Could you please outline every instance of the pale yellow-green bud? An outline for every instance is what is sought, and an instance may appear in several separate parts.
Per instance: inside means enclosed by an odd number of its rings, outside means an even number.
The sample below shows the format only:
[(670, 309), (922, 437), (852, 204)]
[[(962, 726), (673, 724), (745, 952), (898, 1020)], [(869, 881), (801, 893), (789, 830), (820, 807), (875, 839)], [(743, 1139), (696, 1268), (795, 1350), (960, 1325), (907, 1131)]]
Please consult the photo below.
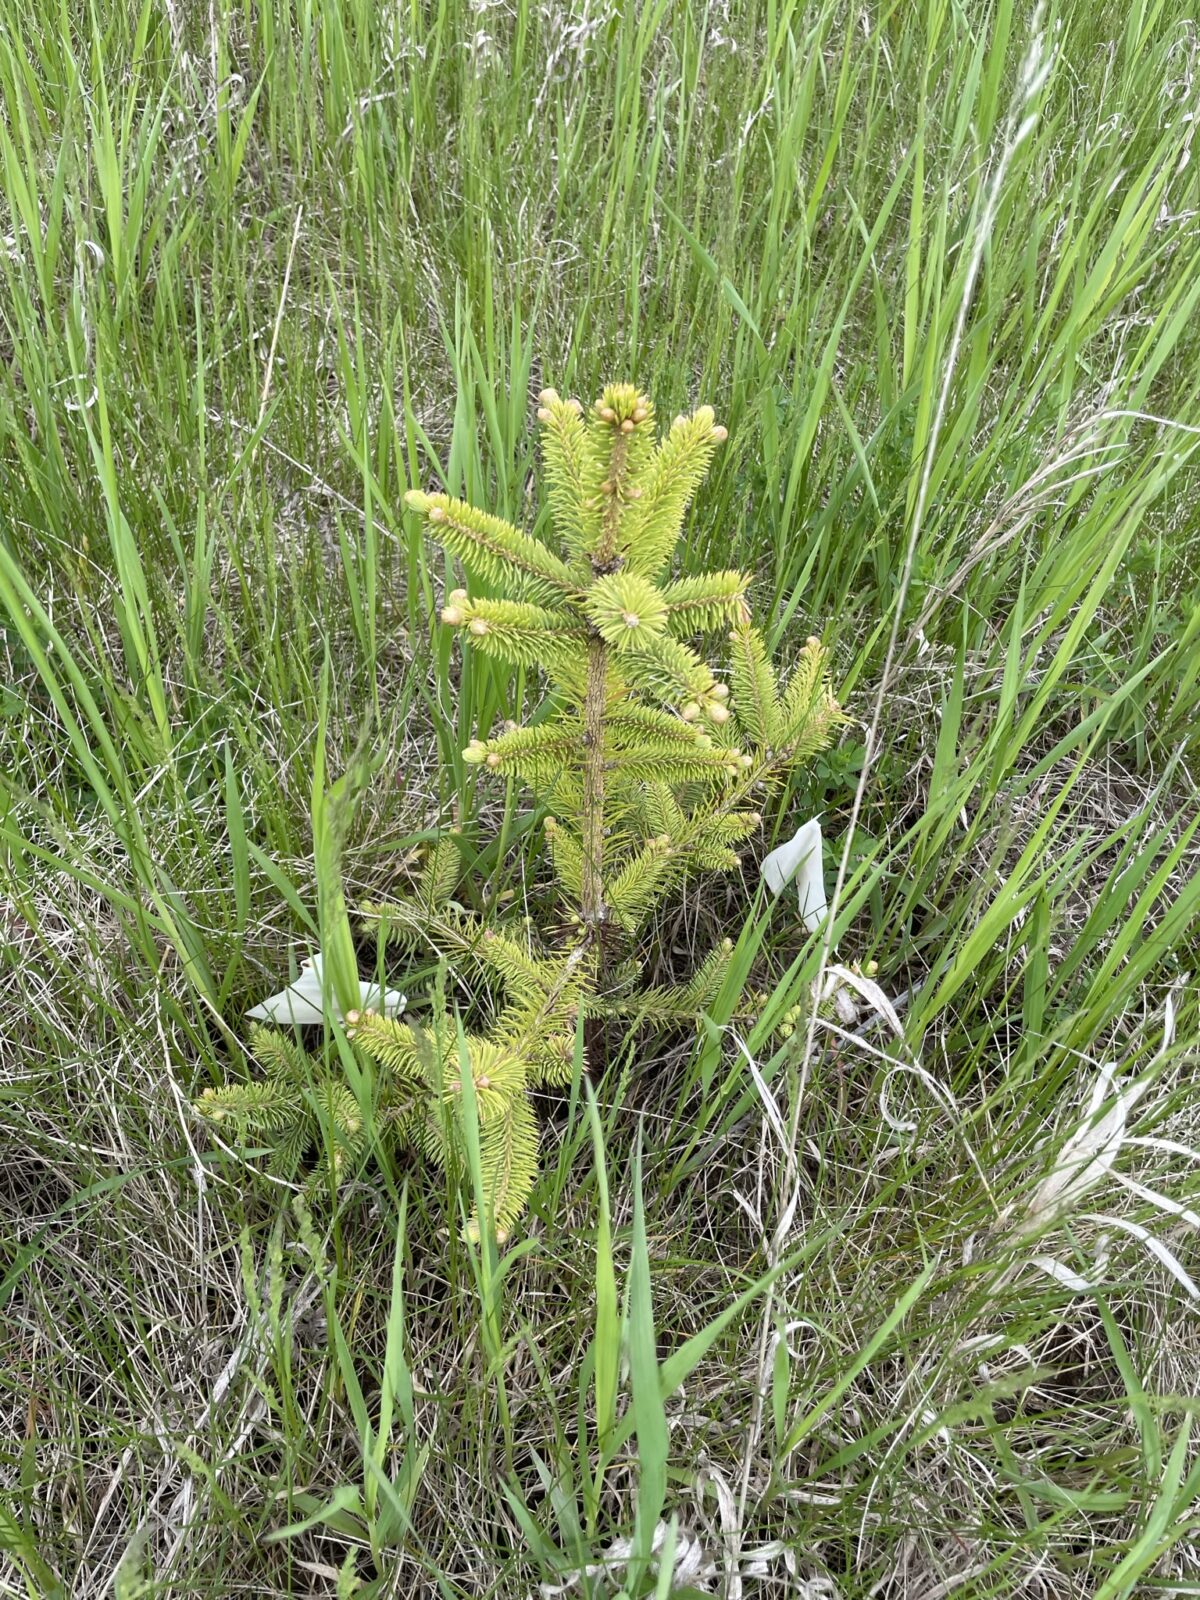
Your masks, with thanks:
[(408, 490), (404, 497), (406, 505), (411, 509), (421, 511), (425, 509), (427, 497), (423, 492), (417, 489)]
[(712, 430), (712, 437), (716, 443), (723, 443), (728, 437), (728, 431), (726, 427), (722, 425), (717, 425)]
[(548, 816), (544, 821), (544, 831), (547, 836), (552, 836), (557, 830), (559, 825), (557, 819), (552, 816)]
[(719, 683), (714, 686), (710, 692), (711, 698), (722, 701), (728, 699), (730, 691), (728, 685), (723, 683)]
[(569, 409), (576, 415), (580, 415), (583, 409), (580, 401), (575, 398), (569, 398), (566, 403)]
[(763, 819), (761, 813), (754, 812), (749, 814), (748, 820), (753, 827), (757, 827), (761, 826)]
[(727, 937), (721, 941), (721, 950), (725, 953), (731, 952), (733, 948), (733, 940)]
[(639, 500), (644, 495), (644, 490), (639, 486), (632, 486), (626, 492), (626, 498), (631, 501)]
[(749, 754), (743, 754), (739, 759), (739, 764), (742, 769), (750, 769), (753, 765), (753, 757)]
[(631, 418), (626, 418), (620, 425), (622, 433), (628, 434), (633, 431), (635, 424)]
[(552, 419), (552, 412), (543, 406), (538, 409), (536, 414), (539, 421), (543, 423), (549, 423)]
[(473, 635), (480, 637), (486, 635), (489, 631), (489, 626), (486, 620), (480, 617), (476, 617), (471, 619), (468, 625), (468, 631)]
[(560, 397), (557, 391), (553, 387), (543, 388), (538, 397), (539, 403), (543, 406), (549, 406), (558, 401)]
[(506, 719), (503, 725), (506, 733), (511, 733), (518, 730), (519, 725), (514, 719)]
[(808, 636), (805, 642), (807, 647), (814, 649), (820, 648), (821, 640), (816, 636)]
[(436, 523), (441, 523), (448, 520), (448, 514), (444, 508), (438, 505), (430, 506), (427, 514), (430, 521)]
[(464, 620), (464, 614), (460, 607), (453, 605), (447, 605), (440, 611), (440, 618), (443, 623), (449, 626), (460, 626)]
[(696, 421), (711, 428), (715, 420), (715, 414), (712, 407), (707, 405), (698, 408), (694, 415)]
[(462, 753), (464, 761), (468, 764), (482, 764), (487, 754), (486, 747), (480, 740), (472, 739)]
[(464, 602), (468, 599), (468, 594), (466, 588), (456, 588), (450, 592), (447, 598), (450, 603), (455, 604), (460, 604)]
[(729, 720), (730, 713), (729, 708), (720, 702), (708, 704), (707, 712), (710, 719), (717, 724), (722, 724)]
[(683, 720), (689, 722), (694, 721), (700, 716), (701, 710), (700, 705), (695, 701), (689, 701), (681, 707), (680, 715)]
[(497, 769), (501, 764), (501, 759), (500, 755), (494, 752), (489, 752), (485, 758), (485, 765), (490, 769)]

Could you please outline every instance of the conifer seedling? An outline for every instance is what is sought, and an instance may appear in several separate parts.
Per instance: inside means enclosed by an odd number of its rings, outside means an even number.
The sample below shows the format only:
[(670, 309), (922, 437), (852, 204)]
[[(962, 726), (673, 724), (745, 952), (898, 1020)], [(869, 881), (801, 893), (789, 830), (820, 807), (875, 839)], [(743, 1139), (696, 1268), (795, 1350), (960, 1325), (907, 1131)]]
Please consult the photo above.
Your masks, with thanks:
[[(347, 1016), (348, 1032), (378, 1067), (381, 1126), (456, 1173), (463, 1167), (463, 1058), (469, 1065), (479, 1128), (487, 1215), (470, 1221), (504, 1238), (525, 1207), (537, 1170), (538, 1127), (530, 1091), (570, 1082), (581, 1016), (595, 1069), (604, 1028), (635, 1018), (661, 1025), (695, 1023), (721, 986), (733, 946), (723, 941), (677, 986), (631, 989), (628, 977), (651, 913), (686, 876), (730, 871), (740, 864), (739, 848), (761, 827), (761, 805), (795, 768), (827, 746), (843, 718), (828, 684), (826, 652), (816, 637), (804, 643), (786, 683), (780, 683), (748, 604), (749, 575), (733, 570), (676, 575), (674, 561), (688, 507), (726, 433), (707, 406), (675, 419), (660, 437), (651, 401), (631, 385), (615, 383), (586, 413), (580, 403), (544, 390), (538, 410), (553, 543), (445, 494), (413, 490), (405, 497), (428, 539), (459, 562), (467, 583), (447, 594), (440, 621), (473, 650), (540, 673), (546, 694), (530, 721), (470, 741), (463, 758), (499, 779), (519, 779), (539, 811), (561, 910), (547, 917), (546, 934), (489, 926), (457, 905), (462, 856), (452, 833), (435, 844), (406, 895), (363, 908), (366, 917), (390, 942), (435, 949), (453, 963), (474, 962), (504, 994), (491, 1027), (460, 1042), (454, 1017), (437, 1005), (427, 1025), (358, 1011)], [(231, 1117), (273, 1139), (294, 1166), (319, 1099), (341, 1158), (364, 1140), (359, 1106), (345, 1085), (313, 1068), (304, 1091), (294, 1045), (260, 1028), (253, 1039), (268, 1076), (262, 1081), (207, 1092), (200, 1107), (211, 1118)], [(728, 676), (717, 675), (702, 646), (723, 635)]]

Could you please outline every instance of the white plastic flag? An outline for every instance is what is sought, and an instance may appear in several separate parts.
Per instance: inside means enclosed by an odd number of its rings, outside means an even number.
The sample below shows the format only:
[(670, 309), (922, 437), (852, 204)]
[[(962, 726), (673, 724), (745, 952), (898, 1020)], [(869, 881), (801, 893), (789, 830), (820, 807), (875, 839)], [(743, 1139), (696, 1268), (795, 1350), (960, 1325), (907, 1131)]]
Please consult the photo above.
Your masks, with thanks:
[(819, 819), (813, 818), (803, 824), (791, 839), (771, 852), (762, 862), (761, 875), (769, 888), (777, 897), (791, 880), (796, 882), (802, 919), (808, 931), (817, 931), (828, 917), (822, 858), (822, 838)]
[[(322, 955), (318, 952), (302, 963), (301, 970), (295, 982), (248, 1010), (246, 1014), (250, 1018), (294, 1025), (319, 1024), (324, 1021), (323, 1002)], [(359, 1009), (377, 1011), (387, 1016), (399, 1016), (406, 1004), (406, 995), (393, 990), (380, 990), (378, 985), (360, 982)], [(340, 1018), (343, 1014), (335, 995), (331, 993), (331, 1007), (333, 1014)]]

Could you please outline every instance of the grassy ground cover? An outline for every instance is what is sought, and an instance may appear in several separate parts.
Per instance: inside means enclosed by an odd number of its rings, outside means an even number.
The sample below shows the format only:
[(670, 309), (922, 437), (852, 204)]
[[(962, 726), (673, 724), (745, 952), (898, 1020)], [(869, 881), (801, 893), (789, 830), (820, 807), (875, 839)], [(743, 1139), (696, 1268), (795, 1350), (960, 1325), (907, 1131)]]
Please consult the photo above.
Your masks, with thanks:
[[(0, 0), (0, 1402), (0, 1574), (6, 1595), (546, 1595), (1095, 1596), (1197, 1592), (1197, 1023), (1200, 382), (1200, 35), (1182, 0), (1093, 5), (784, 3), (558, 5)], [(544, 1104), (543, 1175), (526, 1224), (500, 1254), (461, 1241), (459, 1199), (436, 1172), (366, 1161), (334, 1199), (299, 1208), (238, 1141), (214, 1141), (189, 1109), (201, 1090), (247, 1070), (241, 1018), (320, 937), (312, 773), (346, 769), (368, 724), (375, 765), (341, 860), (350, 901), (388, 892), (411, 848), (454, 817), (495, 912), (537, 900), (538, 844), (523, 806), (461, 762), (461, 747), (537, 696), (535, 678), (462, 656), (432, 626), (451, 572), (420, 543), (404, 490), (439, 485), (527, 525), (536, 512), (533, 399), (545, 383), (590, 401), (606, 378), (628, 375), (671, 412), (708, 401), (730, 433), (689, 522), (690, 562), (747, 568), (784, 658), (814, 632), (829, 645), (851, 724), (838, 748), (766, 817), (761, 852), (821, 811), (837, 951), (805, 935), (791, 900), (764, 901), (755, 867), (662, 906), (654, 959), (733, 937), (740, 981), (765, 989), (764, 1020), (750, 1031), (713, 1022), (697, 1044), (640, 1036), (597, 1082)], [(836, 960), (879, 964), (854, 1021), (807, 1020), (813, 982)], [(430, 972), (388, 970), (414, 996)]]

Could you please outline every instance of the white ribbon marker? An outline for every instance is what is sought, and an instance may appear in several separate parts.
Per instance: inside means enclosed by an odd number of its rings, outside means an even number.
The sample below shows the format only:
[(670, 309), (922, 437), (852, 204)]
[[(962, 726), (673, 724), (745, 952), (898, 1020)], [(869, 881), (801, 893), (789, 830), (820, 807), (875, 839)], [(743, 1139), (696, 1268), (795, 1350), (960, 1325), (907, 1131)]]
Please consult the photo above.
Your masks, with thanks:
[(819, 819), (813, 818), (803, 824), (791, 839), (771, 852), (761, 863), (761, 875), (769, 888), (777, 897), (791, 880), (796, 882), (802, 919), (807, 931), (817, 931), (827, 918), (827, 904), (822, 861), (822, 838)]
[[(279, 992), (249, 1009), (246, 1014), (249, 1018), (300, 1025), (319, 1024), (324, 1022), (322, 968), (322, 955), (318, 952), (303, 962), (297, 980)], [(378, 985), (360, 982), (359, 1009), (377, 1011), (387, 1016), (397, 1016), (404, 1010), (407, 996), (394, 990), (381, 991)], [(331, 995), (332, 1013), (340, 1019), (344, 1016), (335, 996)]]

